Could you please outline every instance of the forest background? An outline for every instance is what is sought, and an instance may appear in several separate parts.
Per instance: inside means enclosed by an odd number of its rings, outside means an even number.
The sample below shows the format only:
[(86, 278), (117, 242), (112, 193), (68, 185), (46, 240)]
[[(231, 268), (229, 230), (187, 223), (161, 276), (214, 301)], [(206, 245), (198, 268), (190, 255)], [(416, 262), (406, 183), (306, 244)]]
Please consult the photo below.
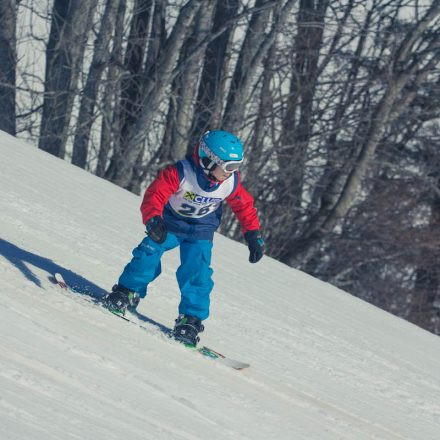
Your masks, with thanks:
[[(168, 0), (0, 0), (0, 129), (31, 142), (42, 149), (139, 195), (161, 168), (192, 151), (202, 133), (217, 127), (237, 134), (245, 143), (246, 159), (241, 171), (244, 184), (255, 197), (269, 256), (341, 288), (434, 333), (440, 335), (440, 0)], [(239, 241), (242, 235), (231, 213), (226, 211), (220, 232)]]

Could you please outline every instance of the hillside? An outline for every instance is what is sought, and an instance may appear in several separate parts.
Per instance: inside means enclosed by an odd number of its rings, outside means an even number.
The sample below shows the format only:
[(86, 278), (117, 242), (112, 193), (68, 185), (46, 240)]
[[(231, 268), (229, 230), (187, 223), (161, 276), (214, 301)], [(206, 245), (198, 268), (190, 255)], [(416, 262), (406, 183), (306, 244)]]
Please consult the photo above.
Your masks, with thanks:
[(440, 431), (440, 338), (357, 299), (346, 293), (267, 257), (255, 265), (249, 264), (247, 247), (216, 234), (214, 245), (213, 266), (216, 285), (212, 297), (211, 316), (205, 323), (202, 343), (252, 365), (241, 373), (214, 363), (164, 338), (155, 323), (171, 327), (177, 314), (179, 295), (174, 273), (178, 265), (178, 251), (171, 251), (163, 258), (163, 272), (138, 309), (147, 317), (149, 332), (110, 315), (80, 296), (63, 291), (53, 284), (52, 275), (58, 271), (75, 284), (91, 286), (94, 293), (102, 294), (115, 283), (132, 250), (144, 235), (139, 212), (140, 197), (0, 132), (0, 421), (0, 438), (21, 440), (100, 439), (160, 440), (164, 439), (209, 440), (241, 439), (350, 440), (377, 439), (438, 440)]

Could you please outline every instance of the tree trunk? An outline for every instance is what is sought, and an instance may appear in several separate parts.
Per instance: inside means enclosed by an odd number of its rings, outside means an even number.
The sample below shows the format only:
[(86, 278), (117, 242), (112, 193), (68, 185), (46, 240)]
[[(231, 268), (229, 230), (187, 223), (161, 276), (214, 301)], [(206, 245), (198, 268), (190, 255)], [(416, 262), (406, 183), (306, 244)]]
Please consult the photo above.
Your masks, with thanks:
[[(157, 61), (166, 43), (166, 2), (155, 2), (152, 17), (151, 30), (149, 34), (146, 58), (142, 78), (142, 87), (139, 91), (139, 99), (142, 100), (143, 88), (149, 83), (156, 83), (159, 79), (159, 73)], [(132, 169), (132, 173), (130, 181), (126, 186), (128, 190), (138, 194), (140, 193), (141, 185), (145, 177), (146, 171), (143, 161), (144, 157), (145, 149), (143, 148), (139, 151), (138, 156)], [(137, 118), (133, 120), (132, 126), (134, 126)]]
[[(297, 23), (298, 28), (294, 48), (295, 56), (292, 63), (292, 76), (290, 84), (289, 98), (285, 114), (282, 123), (282, 130), (280, 138), (281, 151), (278, 157), (280, 172), (279, 185), (284, 187), (286, 194), (291, 194), (285, 201), (284, 205), (290, 204), (291, 210), (300, 208), (302, 199), (305, 166), (307, 158), (307, 150), (309, 145), (311, 133), (312, 115), (315, 99), (315, 92), (318, 79), (318, 61), (322, 45), (323, 34), (325, 25), (324, 20), (328, 4), (328, 0), (301, 0)], [(292, 165), (286, 167), (286, 161)]]
[[(274, 240), (279, 241), (277, 248), (277, 257), (282, 258), (292, 250), (291, 242), (296, 236), (302, 213), (303, 193), (307, 158), (309, 153), (311, 134), (315, 116), (311, 117), (316, 106), (316, 87), (318, 80), (318, 62), (321, 52), (325, 22), (325, 16), (328, 5), (328, 0), (301, 0), (297, 17), (297, 29), (295, 39), (291, 49), (290, 58), (291, 73), (287, 101), (283, 106), (280, 137), (273, 155), (276, 159), (277, 172), (274, 178), (277, 180), (273, 184), (279, 200), (271, 209), (271, 228), (273, 232)], [(286, 239), (286, 224), (290, 230)]]
[(88, 34), (91, 28), (95, 2), (91, 1), (69, 0), (54, 0), (50, 34), (46, 54), (46, 69), (43, 111), (39, 143), (39, 148), (59, 157), (64, 158), (69, 125), (79, 75)]
[[(313, 190), (312, 202), (308, 212), (312, 212), (320, 207), (322, 209), (326, 206), (333, 206), (332, 195), (340, 192), (349, 173), (352, 162), (351, 158), (355, 155), (355, 149), (352, 143), (346, 142), (341, 142), (337, 137), (345, 130), (344, 121), (350, 117), (349, 113), (353, 110), (352, 106), (360, 69), (362, 61), (362, 57), (366, 47), (366, 41), (371, 22), (372, 16), (375, 8), (371, 8), (367, 13), (364, 22), (352, 60), (344, 82), (341, 86), (337, 105), (332, 118), (330, 134), (325, 144), (326, 164), (324, 171), (318, 183)], [(362, 107), (359, 111), (363, 116), (364, 120), (368, 121), (371, 113), (369, 100), (364, 100)], [(341, 23), (345, 23), (348, 14), (352, 9), (352, 1), (345, 12)], [(357, 137), (362, 137), (361, 126), (359, 126), (357, 132)], [(366, 86), (372, 85), (374, 78), (370, 78)], [(326, 63), (325, 59), (322, 63)]]
[(144, 62), (148, 46), (151, 17), (152, 13), (154, 13), (153, 8), (162, 7), (155, 4), (153, 0), (136, 0), (133, 12), (127, 46), (125, 53), (124, 65), (125, 73), (121, 81), (121, 92), (120, 99), (118, 103), (118, 124), (119, 130), (118, 137), (113, 140), (114, 149), (110, 164), (105, 173), (106, 178), (111, 180), (111, 176), (115, 174), (118, 162), (124, 157), (127, 146), (127, 139), (132, 128), (138, 119), (141, 112), (141, 103), (145, 78)]
[(119, 121), (117, 109), (119, 109), (120, 95), (120, 65), (122, 65), (123, 53), (123, 33), (126, 8), (126, 0), (120, 0), (115, 23), (115, 33), (111, 59), (107, 73), (106, 84), (102, 100), (102, 121), (100, 143), (97, 166), (95, 174), (104, 178), (111, 148), (116, 143), (114, 139), (119, 137)]
[(82, 96), (73, 147), (72, 159), (72, 163), (82, 168), (86, 167), (91, 128), (94, 121), (94, 111), (99, 87), (104, 70), (108, 65), (110, 55), (109, 51), (109, 47), (118, 8), (119, 0), (107, 0), (101, 23), (101, 27), (94, 46), (93, 57), (89, 70), (86, 84)]
[(257, 10), (252, 16), (239, 56), (234, 73), (228, 95), (222, 126), (225, 129), (235, 133), (238, 133), (244, 124), (244, 116), (246, 113), (246, 107), (250, 100), (253, 89), (258, 77), (257, 71), (268, 51), (272, 45), (279, 31), (289, 16), (289, 13), (295, 4), (295, 0), (290, 0), (281, 8), (272, 7), (275, 11), (271, 30), (266, 34), (265, 32), (269, 24), (271, 13), (271, 9), (264, 8), (259, 10), (267, 0), (257, 0), (255, 6)]
[(273, 108), (273, 100), (271, 88), (271, 84), (273, 80), (275, 72), (274, 66), (275, 66), (276, 45), (275, 42), (269, 50), (263, 65), (262, 85), (261, 86), (257, 116), (252, 132), (251, 140), (247, 148), (246, 155), (246, 180), (249, 191), (253, 194), (261, 193), (258, 189), (261, 180), (260, 175), (266, 163), (264, 159), (264, 141), (267, 136), (270, 129), (268, 122)]
[[(223, 106), (223, 101), (225, 93), (225, 80), (229, 67), (230, 60), (228, 54), (228, 48), (233, 32), (232, 24), (226, 31), (209, 43), (206, 51), (204, 63), (198, 90), (196, 105), (194, 113), (194, 119), (188, 146), (188, 151), (193, 148), (194, 144), (200, 137), (205, 132), (209, 129), (219, 128)], [(214, 14), (212, 32), (214, 34), (222, 28), (225, 22), (231, 19), (237, 13), (239, 6), (239, 0), (218, 0)]]
[(129, 37), (127, 45), (124, 64), (126, 69), (126, 75), (123, 80), (121, 85), (122, 89), (121, 100), (120, 120), (121, 134), (119, 147), (123, 150), (129, 133), (131, 128), (138, 118), (141, 111), (142, 85), (144, 73), (144, 59), (148, 42), (150, 17), (153, 0), (137, 0), (135, 4), (134, 15), (132, 19)]
[[(415, 272), (415, 301), (410, 304), (411, 309), (408, 319), (416, 324), (428, 329), (432, 328), (433, 324), (430, 320), (433, 314), (439, 315), (440, 291), (440, 269), (438, 263), (438, 256), (440, 253), (440, 248), (437, 242), (436, 251), (422, 257), (420, 263)], [(430, 208), (429, 229), (434, 240), (439, 236), (440, 226), (440, 171), (437, 167), (429, 176), (432, 180), (436, 190), (433, 195), (430, 204)], [(439, 161), (432, 158), (434, 163)]]
[[(382, 98), (373, 111), (365, 136), (362, 140), (358, 156), (342, 190), (337, 196), (332, 207), (320, 210), (308, 226), (301, 239), (289, 246), (288, 257), (283, 260), (289, 264), (294, 265), (305, 264), (312, 258), (322, 239), (333, 230), (339, 220), (345, 216), (352, 205), (361, 185), (365, 174), (374, 156), (378, 146), (390, 124), (406, 109), (416, 95), (417, 90), (426, 78), (438, 61), (439, 54), (430, 58), (423, 66), (415, 52), (416, 44), (433, 19), (440, 14), (440, 2), (436, 2), (427, 12), (423, 18), (409, 32), (396, 51), (395, 56), (388, 64), (390, 68), (388, 79), (387, 88)], [(436, 44), (434, 38), (428, 47), (424, 47), (423, 51), (433, 50)], [(406, 87), (410, 82), (412, 87)]]
[(0, 114), (0, 129), (12, 135), (16, 134), (16, 74), (16, 65), (17, 61), (16, 48), (16, 1), (12, 0), (0, 0), (0, 94), (0, 100), (2, 107)]
[(128, 134), (126, 142), (126, 147), (123, 156), (119, 155), (112, 161), (112, 165), (106, 175), (113, 182), (123, 187), (127, 187), (130, 183), (132, 176), (134, 166), (139, 155), (143, 148), (147, 133), (150, 129), (157, 111), (161, 102), (166, 96), (165, 92), (168, 85), (173, 79), (176, 74), (175, 69), (176, 62), (182, 46), (186, 38), (192, 22), (200, 6), (202, 0), (190, 0), (182, 8), (176, 22), (164, 48), (157, 62), (158, 77), (158, 82), (147, 82), (143, 89), (143, 94), (140, 108), (141, 112), (138, 119)]
[(187, 57), (191, 55), (207, 36), (209, 35), (214, 6), (214, 1), (211, 0), (203, 3), (196, 20), (191, 37), (186, 42), (182, 48), (182, 52), (178, 64), (183, 67), (182, 73), (177, 76), (173, 82), (167, 119), (159, 162), (163, 162), (174, 161), (184, 156), (187, 152), (194, 111), (194, 103), (197, 90), (199, 73), (205, 51), (198, 51), (197, 56), (194, 56), (188, 64), (186, 61)]

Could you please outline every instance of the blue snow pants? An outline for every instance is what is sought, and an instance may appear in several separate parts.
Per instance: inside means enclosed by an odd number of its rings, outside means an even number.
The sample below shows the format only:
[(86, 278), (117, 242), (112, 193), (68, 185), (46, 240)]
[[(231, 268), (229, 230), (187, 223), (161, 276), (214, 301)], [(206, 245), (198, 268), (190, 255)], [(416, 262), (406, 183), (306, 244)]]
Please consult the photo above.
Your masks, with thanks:
[(181, 295), (181, 300), (179, 306), (179, 313), (197, 317), (202, 320), (206, 319), (209, 315), (210, 295), (214, 285), (212, 278), (213, 271), (210, 266), (212, 247), (212, 240), (193, 240), (179, 237), (169, 232), (164, 243), (159, 244), (147, 237), (133, 250), (133, 258), (126, 266), (118, 281), (120, 285), (138, 293), (141, 298), (146, 297), (148, 284), (161, 274), (161, 258), (164, 252), (180, 246), (180, 255), (181, 265), (177, 270), (176, 275)]

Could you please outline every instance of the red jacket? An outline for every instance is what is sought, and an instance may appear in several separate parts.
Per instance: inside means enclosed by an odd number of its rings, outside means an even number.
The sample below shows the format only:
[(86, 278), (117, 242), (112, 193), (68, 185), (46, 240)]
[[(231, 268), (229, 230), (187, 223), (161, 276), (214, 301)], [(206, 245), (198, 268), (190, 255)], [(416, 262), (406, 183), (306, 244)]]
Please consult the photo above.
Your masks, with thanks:
[[(158, 176), (149, 186), (145, 192), (141, 207), (143, 223), (146, 224), (148, 220), (157, 215), (162, 216), (164, 208), (167, 203), (170, 196), (178, 190), (180, 183), (180, 178), (177, 165), (171, 165), (160, 171)], [(252, 230), (256, 230), (260, 229), (260, 225), (254, 203), (254, 199), (241, 184), (239, 174), (238, 176), (238, 182), (234, 191), (225, 199), (228, 204), (237, 217), (241, 225), (243, 233)], [(194, 163), (198, 164), (198, 158), (196, 154), (193, 158)]]

